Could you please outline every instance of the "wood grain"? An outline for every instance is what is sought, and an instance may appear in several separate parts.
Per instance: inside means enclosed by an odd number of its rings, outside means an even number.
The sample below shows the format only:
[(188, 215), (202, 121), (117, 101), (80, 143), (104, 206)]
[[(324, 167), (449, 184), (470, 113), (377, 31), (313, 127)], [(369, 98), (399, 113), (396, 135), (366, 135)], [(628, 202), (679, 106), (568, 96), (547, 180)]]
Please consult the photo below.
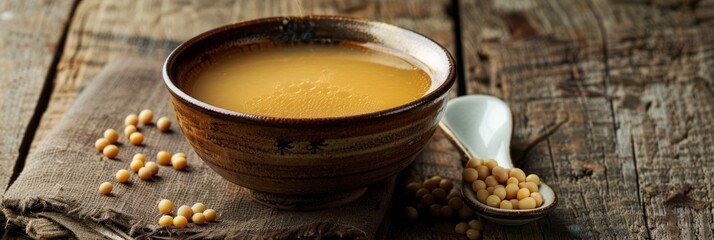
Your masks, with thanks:
[(5, 190), (10, 180), (17, 161), (23, 161), (32, 136), (26, 136), (37, 123), (41, 109), (38, 105), (57, 49), (65, 26), (69, 18), (72, 7), (72, 1), (10, 0), (12, 1), (0, 1), (0, 48), (0, 98), (0, 119), (3, 123), (0, 127), (0, 188)]
[(489, 224), (484, 236), (499, 238), (569, 238), (712, 239), (712, 181), (709, 177), (714, 171), (712, 130), (707, 126), (714, 113), (713, 71), (714, 37), (709, 2), (657, 1), (643, 3), (635, 1), (509, 1), (508, 5), (500, 1), (461, 1), (461, 15), (466, 73), (471, 93), (487, 93), (503, 97), (513, 109), (515, 125), (513, 151), (520, 167), (538, 174), (556, 190), (562, 203), (553, 214), (535, 223), (518, 228), (505, 228)]
[(263, 17), (308, 14), (344, 15), (379, 20), (414, 30), (428, 36), (450, 49), (454, 46), (452, 22), (446, 12), (447, 0), (431, 1), (422, 0), (416, 1), (337, 1), (318, 0), (312, 1), (264, 1), (260, 0), (238, 1), (110, 1), (87, 0), (81, 2), (69, 32), (65, 51), (57, 68), (57, 76), (47, 112), (43, 115), (41, 123), (33, 142), (33, 149), (57, 123), (82, 90), (92, 79), (108, 60), (130, 56), (163, 59), (180, 43), (204, 31), (223, 25), (238, 21)]

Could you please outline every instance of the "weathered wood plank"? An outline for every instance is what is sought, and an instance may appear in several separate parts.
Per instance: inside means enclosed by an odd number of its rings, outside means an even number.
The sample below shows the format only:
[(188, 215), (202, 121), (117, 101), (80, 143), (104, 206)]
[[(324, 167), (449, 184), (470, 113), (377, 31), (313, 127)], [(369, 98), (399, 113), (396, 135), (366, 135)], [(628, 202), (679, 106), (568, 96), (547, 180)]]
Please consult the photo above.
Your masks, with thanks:
[[(636, 2), (592, 1), (509, 1), (508, 5), (500, 1), (461, 1), (463, 12), (473, 12), (462, 16), (466, 69), (472, 93), (488, 93), (498, 95), (508, 101), (514, 112), (514, 156), (526, 156), (517, 165), (541, 175), (543, 179), (554, 186), (562, 205), (547, 218), (520, 228), (503, 228), (493, 225), (485, 233), (487, 237), (519, 238), (523, 231), (532, 231), (536, 236), (522, 235), (528, 238), (661, 238), (712, 239), (712, 205), (703, 205), (714, 199), (710, 177), (714, 169), (711, 129), (703, 127), (712, 116), (714, 74), (711, 69), (714, 50), (714, 30), (708, 22), (706, 11), (697, 7), (707, 4), (675, 1)], [(682, 195), (668, 201), (670, 192), (679, 189), (684, 185), (692, 186), (687, 195)], [(562, 122), (562, 126), (545, 138), (536, 138), (543, 130)], [(688, 197), (704, 202), (689, 201)], [(536, 143), (530, 139), (544, 139)]]
[(47, 112), (43, 117), (33, 143), (34, 147), (55, 126), (83, 88), (108, 60), (129, 56), (163, 59), (174, 48), (183, 41), (197, 34), (215, 27), (238, 21), (262, 17), (309, 14), (344, 15), (378, 20), (391, 23), (417, 31), (431, 37), (449, 49), (453, 49), (452, 22), (445, 11), (448, 0), (430, 1), (423, 0), (402, 2), (392, 1), (360, 0), (354, 1), (329, 1), (323, 0), (307, 1), (264, 1), (260, 0), (242, 1), (104, 1), (89, 0), (82, 1), (70, 29), (65, 51), (58, 66), (56, 82)]
[(0, 127), (0, 189), (6, 189), (18, 160), (23, 161), (32, 136), (26, 136), (34, 131), (27, 129), (34, 127), (39, 119), (38, 103), (42, 97), (44, 88), (58, 48), (63, 47), (58, 45), (71, 12), (73, 1), (9, 0), (11, 1), (0, 1), (0, 73), (0, 115), (0, 119), (3, 123)]
[[(610, 66), (609, 75), (611, 79), (614, 114), (622, 135), (617, 139), (622, 142), (629, 140), (634, 153), (640, 188), (639, 197), (647, 219), (650, 236), (655, 239), (712, 239), (712, 205), (698, 206), (692, 202), (670, 201), (670, 193), (691, 185), (686, 197), (710, 203), (714, 200), (711, 184), (714, 171), (712, 140), (713, 132), (708, 125), (714, 115), (713, 105), (714, 73), (711, 68), (714, 64), (714, 28), (704, 26), (695, 20), (691, 19), (672, 26), (653, 28), (649, 31), (626, 31), (623, 23), (615, 21), (607, 25), (620, 34), (608, 39), (607, 47)], [(646, 26), (652, 26), (652, 22), (668, 22), (661, 17), (669, 15), (689, 19), (692, 15), (678, 16), (678, 9), (665, 9), (639, 8), (634, 16), (645, 16), (631, 21)], [(625, 16), (614, 15), (620, 20)]]

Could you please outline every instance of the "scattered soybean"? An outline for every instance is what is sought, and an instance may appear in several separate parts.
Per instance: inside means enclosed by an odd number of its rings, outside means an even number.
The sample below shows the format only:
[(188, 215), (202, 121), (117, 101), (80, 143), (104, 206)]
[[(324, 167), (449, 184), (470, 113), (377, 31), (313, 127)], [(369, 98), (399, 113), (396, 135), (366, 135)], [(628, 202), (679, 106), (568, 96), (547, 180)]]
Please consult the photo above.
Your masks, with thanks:
[(99, 189), (99, 193), (104, 195), (108, 195), (111, 194), (112, 188), (113, 190), (113, 185), (110, 183), (108, 182), (104, 182), (100, 184)]
[(159, 212), (163, 214), (168, 214), (172, 212), (173, 208), (173, 202), (167, 199), (163, 199), (159, 201), (158, 206)]
[(122, 169), (120, 171), (119, 169), (115, 175), (116, 182), (123, 183), (129, 182), (128, 181), (130, 177), (131, 176), (129, 171)]
[(147, 125), (152, 121), (153, 117), (153, 113), (152, 111), (148, 109), (143, 109), (139, 114), (138, 119), (141, 124), (146, 125)]
[(165, 132), (169, 130), (171, 125), (171, 120), (166, 117), (163, 117), (159, 118), (156, 125), (159, 130), (163, 132)]

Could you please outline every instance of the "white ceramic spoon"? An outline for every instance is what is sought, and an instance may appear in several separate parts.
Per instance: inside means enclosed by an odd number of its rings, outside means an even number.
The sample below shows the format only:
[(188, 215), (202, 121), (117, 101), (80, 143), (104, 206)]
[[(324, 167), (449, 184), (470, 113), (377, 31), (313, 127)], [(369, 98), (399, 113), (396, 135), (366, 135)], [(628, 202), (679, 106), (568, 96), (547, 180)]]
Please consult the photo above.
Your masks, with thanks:
[[(495, 159), (501, 167), (508, 168), (514, 168), (510, 154), (510, 142), (512, 130), (512, 119), (511, 112), (507, 104), (495, 97), (483, 95), (472, 95), (459, 97), (449, 101), (446, 108), (445, 115), (439, 125), (446, 135), (466, 159), (476, 158), (481, 159)], [(543, 204), (538, 208), (526, 210), (509, 210), (490, 207), (478, 201), (475, 193), (469, 184), (462, 187), (462, 194), (465, 204), (474, 210), (480, 216), (493, 222), (504, 225), (521, 225), (539, 219), (555, 209), (557, 202), (557, 196), (549, 186), (541, 181), (539, 191), (544, 198)]]

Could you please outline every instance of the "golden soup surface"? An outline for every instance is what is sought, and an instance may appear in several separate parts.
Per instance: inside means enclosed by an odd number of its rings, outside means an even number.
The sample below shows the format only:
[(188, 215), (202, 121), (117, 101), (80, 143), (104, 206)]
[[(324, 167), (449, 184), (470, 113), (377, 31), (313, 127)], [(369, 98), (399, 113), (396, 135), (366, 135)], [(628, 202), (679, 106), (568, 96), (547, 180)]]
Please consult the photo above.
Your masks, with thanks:
[(374, 112), (391, 108), (413, 101), (424, 95), (431, 87), (431, 79), (427, 73), (403, 58), (390, 54), (355, 45), (314, 45), (307, 45), (271, 47), (249, 52), (227, 54), (199, 72), (187, 90), (188, 94), (202, 101), (215, 106), (234, 111), (265, 116), (291, 118), (323, 118), (347, 116)]

